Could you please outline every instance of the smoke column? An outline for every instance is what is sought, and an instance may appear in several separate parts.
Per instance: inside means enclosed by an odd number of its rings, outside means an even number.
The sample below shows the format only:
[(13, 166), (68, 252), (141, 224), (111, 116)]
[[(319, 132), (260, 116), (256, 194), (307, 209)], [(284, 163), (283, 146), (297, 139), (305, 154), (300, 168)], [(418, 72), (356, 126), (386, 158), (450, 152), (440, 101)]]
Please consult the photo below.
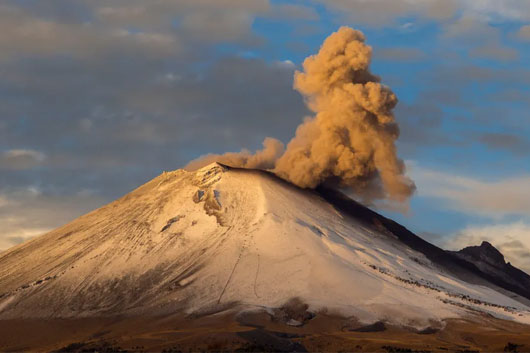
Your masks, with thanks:
[(229, 166), (256, 169), (273, 169), (277, 160), (284, 153), (284, 145), (280, 140), (268, 137), (263, 142), (263, 149), (258, 151), (253, 154), (249, 151), (245, 149), (237, 153), (229, 152), (221, 155), (213, 154), (208, 154), (190, 162), (185, 167), (186, 170), (195, 170), (214, 162), (218, 162)]
[(222, 155), (208, 155), (189, 163), (186, 169), (194, 169), (215, 161), (238, 167), (270, 169), (279, 176), (303, 188), (314, 188), (322, 184), (349, 189), (362, 199), (369, 202), (376, 199), (389, 199), (395, 201), (405, 201), (415, 190), (414, 184), (405, 174), (404, 162), (397, 157), (395, 142), (400, 133), (392, 112), (398, 100), (395, 95), (387, 86), (380, 84), (380, 79), (369, 71), (372, 49), (364, 43), (365, 39), (361, 32), (347, 27), (342, 27), (327, 38), (316, 55), (307, 58), (303, 64), (303, 72), (295, 71), (294, 86), (305, 98), (307, 105), (316, 115), (309, 117), (297, 128), (295, 137), (289, 142), (284, 152), (282, 142), (272, 138), (265, 138), (263, 149), (253, 154), (245, 150), (238, 153), (229, 153)]

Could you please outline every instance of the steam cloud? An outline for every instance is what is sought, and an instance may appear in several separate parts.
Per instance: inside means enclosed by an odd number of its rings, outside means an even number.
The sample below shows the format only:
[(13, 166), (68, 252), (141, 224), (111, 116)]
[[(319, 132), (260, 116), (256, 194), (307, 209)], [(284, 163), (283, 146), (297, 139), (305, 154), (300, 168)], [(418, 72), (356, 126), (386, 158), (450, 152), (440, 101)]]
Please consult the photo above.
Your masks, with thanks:
[(395, 142), (400, 133), (392, 112), (398, 100), (395, 95), (387, 86), (380, 84), (380, 79), (369, 71), (372, 49), (364, 43), (365, 37), (361, 32), (347, 27), (341, 27), (338, 31), (330, 35), (324, 42), (318, 54), (307, 58), (303, 64), (304, 72), (295, 71), (294, 86), (305, 97), (307, 106), (315, 113), (315, 117), (309, 117), (297, 128), (296, 135), (288, 144), (285, 150), (281, 142), (268, 136), (263, 143), (264, 148), (254, 154), (246, 150), (236, 153), (228, 153), (221, 155), (206, 155), (189, 163), (185, 168), (191, 171), (216, 161), (237, 167), (269, 169), (281, 177), (303, 188), (314, 188), (322, 184), (328, 184), (349, 189), (365, 201), (387, 199), (404, 202), (415, 191), (415, 185), (405, 174), (404, 162), (397, 157)]

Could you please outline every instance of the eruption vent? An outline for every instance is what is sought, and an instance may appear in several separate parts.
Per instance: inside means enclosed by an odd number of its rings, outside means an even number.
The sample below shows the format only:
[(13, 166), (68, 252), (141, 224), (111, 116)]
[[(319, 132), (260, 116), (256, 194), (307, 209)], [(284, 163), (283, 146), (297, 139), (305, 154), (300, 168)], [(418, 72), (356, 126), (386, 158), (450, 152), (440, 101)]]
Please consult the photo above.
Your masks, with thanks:
[(294, 86), (305, 98), (307, 105), (316, 115), (308, 118), (297, 128), (296, 135), (288, 144), (284, 153), (282, 142), (272, 138), (265, 138), (264, 149), (252, 154), (245, 150), (238, 153), (229, 153), (222, 155), (208, 155), (187, 165), (186, 169), (194, 169), (215, 161), (238, 167), (271, 169), (279, 176), (303, 188), (314, 188), (323, 183), (350, 189), (363, 200), (386, 199), (405, 201), (414, 191), (415, 185), (405, 174), (404, 162), (397, 157), (395, 142), (400, 133), (392, 112), (397, 102), (395, 94), (386, 86), (380, 83), (380, 79), (369, 71), (372, 49), (364, 43), (364, 35), (359, 31), (342, 26), (338, 31), (330, 35), (324, 42), (318, 54), (307, 58), (303, 64), (304, 72), (295, 71)]

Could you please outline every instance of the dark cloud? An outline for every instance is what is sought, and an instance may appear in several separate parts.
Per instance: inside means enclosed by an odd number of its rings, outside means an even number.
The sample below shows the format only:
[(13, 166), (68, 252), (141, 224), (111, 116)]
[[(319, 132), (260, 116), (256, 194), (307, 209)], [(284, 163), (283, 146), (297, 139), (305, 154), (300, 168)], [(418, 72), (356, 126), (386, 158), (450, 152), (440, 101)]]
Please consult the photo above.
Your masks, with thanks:
[[(317, 19), (316, 12), (302, 6), (271, 5), (268, 0), (184, 0), (180, 1), (154, 0), (147, 5), (143, 0), (91, 1), (79, 0), (51, 2), (29, 1), (7, 1), (0, 4), (0, 121), (0, 197), (1, 205), (0, 221), (5, 229), (2, 219), (18, 219), (1, 238), (22, 239), (58, 224), (125, 193), (154, 177), (162, 171), (180, 168), (190, 160), (207, 152), (257, 147), (267, 134), (287, 139), (307, 112), (300, 95), (292, 89), (293, 63), (239, 57), (234, 53), (254, 50), (260, 43), (251, 27), (256, 16), (281, 19), (296, 18), (302, 21)], [(233, 49), (228, 57), (215, 50), (220, 43), (230, 43)], [(30, 188), (38, 190), (39, 197), (18, 191)], [(39, 207), (46, 208), (58, 215), (40, 214)], [(16, 235), (17, 227), (25, 232)], [(90, 195), (78, 195), (88, 190)]]
[[(273, 60), (286, 54), (273, 47), (252, 30), (257, 17), (277, 21), (290, 21), (294, 38), (284, 44), (305, 54), (310, 47), (299, 37), (325, 33), (326, 21), (319, 21), (319, 14), (325, 7), (357, 21), (374, 25), (393, 26), (406, 15), (411, 27), (418, 28), (422, 17), (450, 24), (461, 5), (454, 1), (429, 0), (421, 3), (406, 0), (386, 1), (336, 0), (289, 4), (264, 0), (149, 0), (61, 0), (5, 0), (0, 5), (0, 167), (0, 222), (14, 215), (27, 217), (17, 225), (29, 224), (33, 230), (52, 227), (104, 202), (112, 200), (165, 170), (177, 169), (201, 154), (221, 151), (238, 151), (242, 148), (257, 149), (265, 136), (276, 136), (285, 142), (307, 112), (301, 97), (292, 88), (293, 63)], [(408, 85), (408, 80), (418, 80), (423, 93), (398, 104), (395, 113), (401, 127), (400, 148), (405, 145), (410, 154), (426, 146), (454, 144), (455, 136), (444, 137), (444, 125), (455, 121), (442, 107), (448, 105), (465, 111), (459, 113), (486, 124), (511, 123), (514, 127), (523, 116), (497, 103), (510, 101), (512, 107), (521, 106), (528, 96), (521, 87), (530, 84), (530, 71), (520, 67), (486, 67), (470, 64), (471, 56), (509, 58), (501, 36), (488, 26), (475, 29), (481, 34), (469, 49), (461, 34), (457, 42), (466, 48), (466, 56), (448, 49), (439, 54), (442, 61), (418, 72), (417, 77), (398, 76)], [(412, 47), (376, 48), (374, 52), (381, 59), (419, 62), (424, 54)], [(492, 97), (481, 95), (479, 87), (500, 83), (507, 90)], [(268, 61), (250, 58), (256, 51), (268, 49)], [(476, 92), (475, 101), (462, 98), (464, 92)], [(37, 190), (40, 196), (29, 197), (23, 190)], [(50, 213), (38, 213), (37, 208), (49, 205)], [(26, 236), (12, 233), (11, 242)], [(466, 131), (476, 142), (477, 131)], [(39, 217), (48, 218), (50, 223), (38, 223)], [(479, 37), (496, 37), (495, 41), (485, 41)], [(446, 36), (448, 44), (457, 40)]]
[(45, 155), (37, 151), (24, 149), (12, 149), (4, 152), (0, 154), (0, 169), (4, 169), (21, 170), (30, 169), (41, 164), (45, 160)]
[[(35, 61), (30, 70), (11, 71), (10, 78), (24, 81), (20, 87), (4, 80), (2, 89), (15, 99), (5, 100), (1, 110), (10, 113), (2, 116), (7, 138), (0, 143), (19, 148), (29, 146), (46, 154), (47, 158), (43, 160), (35, 153), (11, 153), (3, 156), (1, 162), (0, 184), (20, 190), (36, 184), (48, 196), (46, 202), (14, 194), (9, 197), (21, 205), (15, 207), (11, 200), (3, 209), (4, 218), (14, 217), (20, 220), (10, 226), (9, 235), (21, 231), (26, 238), (66, 221), (129, 191), (165, 170), (173, 170), (183, 166), (187, 161), (203, 153), (221, 150), (236, 150), (259, 143), (266, 135), (287, 137), (307, 112), (302, 99), (292, 88), (292, 65), (237, 58), (228, 58), (218, 62), (199, 75), (181, 70), (178, 79), (171, 76), (156, 75), (156, 70), (142, 70), (141, 60), (127, 69), (117, 63), (114, 69), (98, 65), (85, 67), (76, 62), (54, 70), (55, 62)], [(75, 196), (81, 190), (91, 190), (94, 196), (89, 203)], [(38, 213), (40, 206), (58, 214), (54, 217)], [(38, 163), (40, 171), (24, 170)], [(50, 198), (62, 198), (55, 207), (51, 202)], [(36, 223), (27, 222), (27, 218), (34, 218)], [(19, 116), (29, 116), (21, 120)]]
[[(523, 66), (513, 65), (509, 67), (472, 64), (466, 56), (459, 56), (447, 62), (443, 61), (430, 66), (428, 70), (421, 70), (415, 78), (424, 89), (415, 96), (413, 100), (399, 102), (395, 112), (400, 126), (401, 133), (399, 144), (404, 153), (410, 158), (418, 151), (423, 151), (425, 147), (444, 147), (464, 149), (469, 148), (477, 141), (491, 149), (510, 152), (520, 157), (526, 154), (530, 146), (524, 136), (527, 130), (527, 113), (529, 108), (527, 87), (530, 82), (530, 72)], [(505, 130), (506, 134), (496, 133)], [(483, 131), (496, 132), (490, 134)], [(519, 131), (516, 133), (508, 133), (512, 131)]]
[(495, 42), (493, 43), (489, 43), (480, 47), (474, 48), (469, 52), (470, 56), (480, 58), (486, 58), (495, 60), (500, 61), (510, 61), (517, 60), (519, 57), (518, 51), (512, 48), (504, 47)]
[(420, 103), (411, 105), (400, 103), (396, 109), (396, 118), (399, 123), (401, 132), (400, 141), (402, 144), (411, 143), (417, 145), (422, 145), (439, 142), (441, 137), (436, 133), (442, 122), (443, 114), (439, 107)]
[(449, 119), (445, 115), (441, 107), (443, 103), (442, 99), (433, 92), (424, 92), (412, 103), (399, 102), (395, 110), (396, 118), (400, 127), (400, 133), (399, 146), (409, 157), (414, 155), (427, 146), (446, 145), (455, 143), (442, 129), (443, 119)]
[[(79, 62), (46, 59), (34, 60), (30, 63), (13, 65), (6, 80), (0, 83), (0, 88), (13, 99), (5, 100), (2, 109), (7, 138), (3, 143), (20, 149), (29, 146), (48, 155), (44, 165), (59, 172), (63, 168), (78, 168), (96, 174), (109, 167), (120, 168), (137, 166), (141, 160), (145, 170), (175, 169), (199, 154), (224, 148), (238, 150), (245, 146), (258, 145), (267, 134), (287, 139), (306, 113), (302, 98), (292, 88), (293, 65), (281, 62), (269, 63), (256, 59), (236, 58), (221, 59), (199, 75), (176, 66), (169, 75), (147, 60), (139, 59), (123, 64), (109, 60), (88, 65)], [(26, 115), (32, 120), (22, 120), (18, 117)]]
[(483, 132), (485, 128), (492, 130), (512, 131), (516, 129), (524, 131), (526, 127), (527, 113), (530, 105), (527, 99), (527, 88), (530, 83), (530, 72), (526, 67), (513, 65), (509, 67), (487, 66), (472, 65), (464, 59), (460, 58), (449, 65), (439, 65), (430, 70), (421, 74), (420, 79), (429, 89), (422, 93), (420, 97), (428, 97), (429, 102), (449, 107), (459, 114), (445, 114), (444, 121), (449, 122), (448, 118), (455, 124), (454, 128), (459, 128), (468, 135), (466, 139), (476, 140), (475, 136)]
[(477, 136), (478, 141), (484, 144), (489, 148), (494, 149), (506, 150), (516, 154), (525, 154), (529, 151), (530, 147), (530, 141), (526, 140), (521, 137), (514, 134), (504, 133), (485, 133)]

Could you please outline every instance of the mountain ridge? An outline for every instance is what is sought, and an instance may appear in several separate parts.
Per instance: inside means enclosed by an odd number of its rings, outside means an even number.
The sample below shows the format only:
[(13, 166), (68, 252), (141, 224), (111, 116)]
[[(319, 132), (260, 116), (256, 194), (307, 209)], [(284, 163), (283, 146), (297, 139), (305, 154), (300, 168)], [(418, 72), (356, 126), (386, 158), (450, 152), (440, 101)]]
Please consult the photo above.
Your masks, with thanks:
[[(474, 246), (468, 247), (457, 252), (444, 250), (426, 241), (395, 221), (387, 218), (349, 198), (335, 190), (321, 187), (318, 190), (327, 200), (336, 205), (346, 212), (355, 212), (358, 217), (373, 225), (375, 220), (389, 231), (396, 235), (410, 247), (421, 252), (436, 263), (440, 264), (442, 267), (456, 275), (462, 275), (461, 270), (470, 271), (481, 278), (494, 284), (500, 287), (518, 294), (530, 300), (530, 276), (523, 271), (508, 264), (510, 270), (505, 271), (508, 278), (489, 272), (481, 270), (477, 264), (468, 257), (461, 255), (466, 253), (466, 249), (476, 248)], [(504, 265), (504, 257), (496, 248), (493, 254), (502, 256), (502, 260)]]
[(515, 294), (504, 293), (482, 276), (470, 270), (467, 278), (455, 276), (448, 266), (440, 266), (446, 257), (452, 260), (452, 255), (424, 241), (396, 223), (329, 189), (303, 190), (264, 171), (233, 168), (218, 164), (213, 164), (194, 172), (180, 170), (164, 173), (117, 200), (45, 235), (0, 254), (0, 318), (33, 317), (86, 317), (116, 315), (154, 315), (180, 312), (191, 314), (238, 306), (242, 310), (274, 310), (297, 297), (314, 313), (326, 309), (367, 322), (386, 321), (407, 325), (420, 326), (451, 317), (462, 317), (486, 313), (504, 319), (530, 323), (530, 308)]
[(458, 251), (447, 251), (457, 257), (475, 265), (485, 276), (491, 282), (499, 284), (502, 288), (506, 289), (530, 299), (530, 275), (523, 271), (506, 262), (503, 254), (487, 241), (483, 241), (481, 245), (477, 246), (469, 246)]

